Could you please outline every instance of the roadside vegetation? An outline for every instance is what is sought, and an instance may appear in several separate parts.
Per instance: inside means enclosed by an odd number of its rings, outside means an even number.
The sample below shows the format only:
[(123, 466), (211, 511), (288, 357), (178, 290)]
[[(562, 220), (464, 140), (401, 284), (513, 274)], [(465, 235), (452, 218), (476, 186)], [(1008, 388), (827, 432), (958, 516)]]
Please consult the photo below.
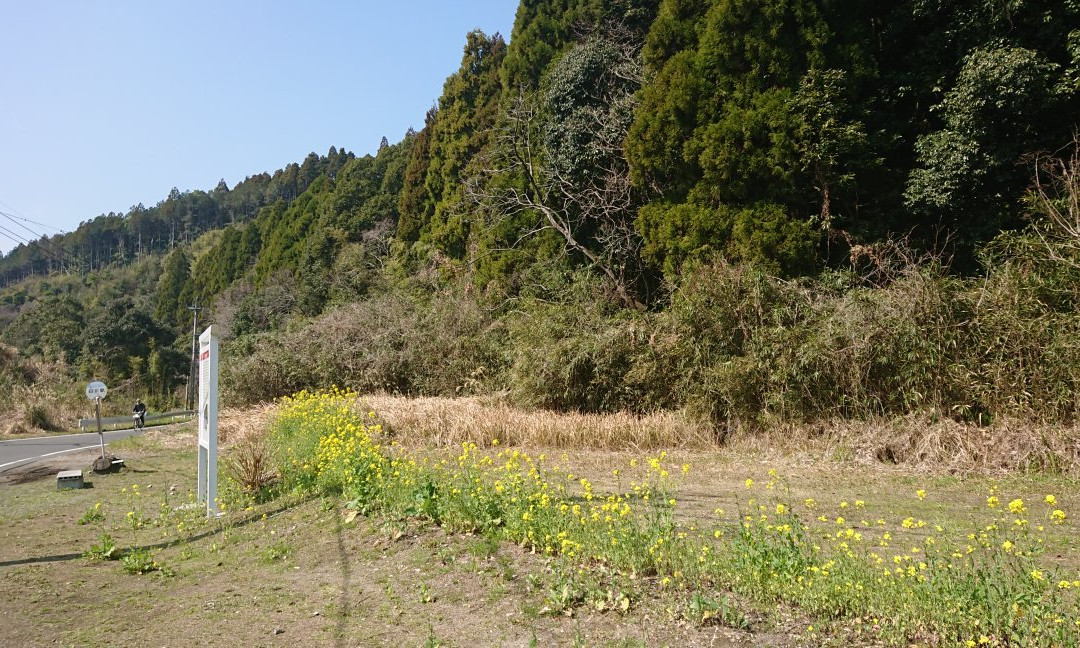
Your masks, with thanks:
[[(477, 533), (556, 558), (562, 583), (550, 592), (545, 607), (557, 614), (584, 605), (629, 608), (635, 594), (621, 590), (595, 590), (583, 585), (599, 573), (615, 584), (643, 579), (658, 588), (687, 592), (701, 623), (719, 615), (724, 623), (743, 625), (741, 613), (727, 607), (725, 595), (734, 594), (757, 605), (794, 604), (809, 616), (808, 635), (842, 626), (863, 638), (895, 645), (923, 642), (951, 645), (1076, 645), (1080, 640), (1080, 572), (1075, 564), (1059, 564), (1043, 557), (1049, 531), (1069, 518), (1052, 492), (1029, 502), (993, 487), (985, 494), (984, 510), (965, 523), (933, 524), (915, 514), (876, 518), (866, 510), (876, 504), (855, 498), (834, 502), (795, 499), (780, 473), (771, 469), (764, 481), (747, 478), (735, 509), (714, 511), (710, 519), (677, 519), (678, 486), (694, 478), (692, 464), (672, 465), (665, 451), (610, 468), (618, 487), (607, 492), (541, 453), (535, 456), (492, 439), (488, 448), (466, 441), (452, 457), (413, 452), (387, 439), (374, 411), (364, 411), (354, 393), (335, 391), (299, 394), (284, 401), (268, 436), (284, 490), (342, 497), (348, 508), (361, 514), (399, 520), (422, 519), (454, 532)], [(913, 504), (935, 496), (921, 487), (908, 494)]]
[(3, 421), (0, 425), (0, 438), (24, 435), (33, 433), (70, 430), (75, 427), (77, 420), (76, 410), (72, 407), (76, 400), (70, 390), (69, 380), (62, 368), (36, 358), (23, 356), (18, 349), (8, 345), (0, 344), (0, 400), (5, 404)]
[(1073, 267), (1056, 261), (1036, 238), (1013, 237), (999, 243), (1012, 246), (1012, 255), (989, 260), (987, 276), (967, 279), (950, 276), (932, 259), (912, 259), (910, 251), (896, 244), (867, 250), (875, 255), (872, 266), (797, 280), (783, 280), (754, 269), (721, 263), (703, 266), (686, 277), (662, 312), (630, 312), (606, 307), (595, 285), (584, 279), (559, 302), (523, 300), (503, 315), (472, 306), (454, 294), (429, 296), (423, 303), (404, 297), (381, 297), (336, 309), (300, 327), (227, 346), (226, 395), (231, 404), (260, 402), (282, 394), (338, 383), (366, 392), (383, 391), (422, 395), (503, 394), (516, 405), (538, 410), (646, 413), (681, 410), (720, 440), (737, 428), (766, 429), (777, 424), (900, 417), (915, 414), (985, 426), (1000, 418), (1066, 424), (1077, 415), (1076, 389), (1080, 386), (1080, 320), (1076, 308), (1080, 278)]

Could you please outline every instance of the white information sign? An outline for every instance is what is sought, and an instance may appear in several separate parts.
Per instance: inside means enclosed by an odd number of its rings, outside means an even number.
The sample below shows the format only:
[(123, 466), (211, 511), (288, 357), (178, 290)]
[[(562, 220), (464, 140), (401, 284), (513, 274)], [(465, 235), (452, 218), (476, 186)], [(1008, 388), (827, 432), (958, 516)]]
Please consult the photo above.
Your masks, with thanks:
[(92, 381), (86, 387), (85, 392), (88, 399), (92, 401), (96, 399), (104, 399), (107, 395), (107, 386), (102, 381)]
[(198, 489), (200, 501), (205, 501), (208, 517), (218, 511), (217, 492), (218, 401), (218, 335), (214, 326), (210, 326), (199, 337), (199, 382), (197, 418), (198, 422)]

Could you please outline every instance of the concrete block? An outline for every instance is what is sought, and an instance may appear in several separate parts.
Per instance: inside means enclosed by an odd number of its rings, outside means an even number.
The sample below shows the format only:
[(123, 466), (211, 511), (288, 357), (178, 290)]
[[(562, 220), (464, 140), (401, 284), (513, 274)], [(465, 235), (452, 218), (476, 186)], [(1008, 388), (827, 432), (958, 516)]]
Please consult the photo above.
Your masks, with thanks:
[(57, 475), (57, 486), (58, 490), (67, 489), (80, 489), (84, 487), (83, 474), (81, 470), (69, 470), (65, 471), (60, 471)]

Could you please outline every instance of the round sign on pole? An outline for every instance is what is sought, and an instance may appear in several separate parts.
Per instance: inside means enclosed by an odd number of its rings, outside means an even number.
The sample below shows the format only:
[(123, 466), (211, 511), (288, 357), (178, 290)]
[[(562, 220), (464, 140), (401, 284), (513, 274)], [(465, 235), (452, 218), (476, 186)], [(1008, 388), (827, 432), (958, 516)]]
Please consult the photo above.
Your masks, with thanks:
[(107, 388), (104, 382), (98, 381), (93, 381), (87, 385), (85, 391), (86, 395), (89, 400), (102, 399), (106, 397), (107, 393)]

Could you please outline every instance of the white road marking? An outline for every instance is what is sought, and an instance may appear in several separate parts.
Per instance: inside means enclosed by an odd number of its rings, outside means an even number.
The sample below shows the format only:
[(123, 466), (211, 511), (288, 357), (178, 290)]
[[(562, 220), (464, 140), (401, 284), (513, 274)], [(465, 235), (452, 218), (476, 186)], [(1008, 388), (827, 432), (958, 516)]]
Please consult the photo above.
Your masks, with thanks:
[[(83, 450), (91, 450), (96, 449), (91, 446), (86, 446), (84, 447), (72, 448), (43, 454), (6, 463), (0, 465), (0, 470), (10, 466), (13, 466), (22, 463), (28, 463), (47, 457), (65, 453)], [(105, 445), (109, 445), (107, 442)]]

